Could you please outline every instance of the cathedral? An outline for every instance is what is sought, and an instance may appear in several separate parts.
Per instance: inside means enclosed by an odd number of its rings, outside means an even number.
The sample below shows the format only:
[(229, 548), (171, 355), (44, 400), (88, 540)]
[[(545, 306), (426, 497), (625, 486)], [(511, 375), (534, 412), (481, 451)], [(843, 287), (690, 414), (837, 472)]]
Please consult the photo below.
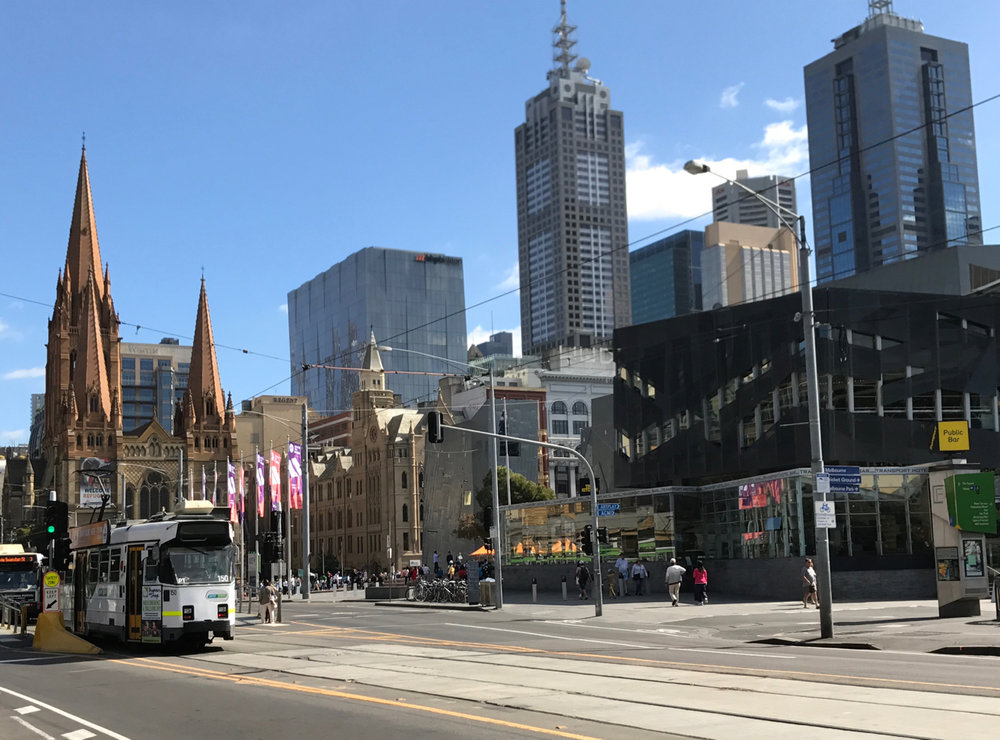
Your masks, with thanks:
[[(54, 306), (48, 329), (44, 415), (44, 487), (69, 504), (71, 525), (89, 520), (73, 513), (105, 504), (121, 518), (143, 518), (160, 511), (171, 511), (179, 499), (204, 496), (226, 506), (226, 460), (238, 458), (232, 400), (223, 396), (204, 279), (199, 295), (187, 389), (175, 410), (172, 434), (156, 419), (123, 433), (122, 405), (134, 389), (134, 370), (122, 376), (120, 324), (111, 295), (109, 266), (102, 265), (85, 148), (80, 164), (65, 264), (58, 276)], [(216, 470), (209, 487), (201, 480), (192, 480), (195, 470)]]

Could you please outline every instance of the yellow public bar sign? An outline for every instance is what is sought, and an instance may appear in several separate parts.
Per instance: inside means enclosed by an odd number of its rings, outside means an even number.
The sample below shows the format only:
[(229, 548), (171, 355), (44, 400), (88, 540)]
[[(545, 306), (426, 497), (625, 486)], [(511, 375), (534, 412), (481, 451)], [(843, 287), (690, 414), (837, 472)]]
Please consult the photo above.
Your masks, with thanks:
[(969, 429), (968, 422), (964, 420), (955, 420), (953, 421), (941, 421), (937, 423), (937, 433), (938, 449), (943, 452), (950, 451), (967, 451), (970, 449), (969, 436)]

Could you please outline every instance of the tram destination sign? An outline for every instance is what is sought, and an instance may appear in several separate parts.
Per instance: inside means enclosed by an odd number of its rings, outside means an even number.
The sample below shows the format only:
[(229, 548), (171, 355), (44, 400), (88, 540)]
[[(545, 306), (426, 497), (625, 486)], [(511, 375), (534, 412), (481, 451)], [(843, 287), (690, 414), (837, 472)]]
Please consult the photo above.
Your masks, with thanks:
[(860, 468), (857, 466), (824, 466), (824, 470), (829, 476), (830, 493), (860, 493), (861, 476)]

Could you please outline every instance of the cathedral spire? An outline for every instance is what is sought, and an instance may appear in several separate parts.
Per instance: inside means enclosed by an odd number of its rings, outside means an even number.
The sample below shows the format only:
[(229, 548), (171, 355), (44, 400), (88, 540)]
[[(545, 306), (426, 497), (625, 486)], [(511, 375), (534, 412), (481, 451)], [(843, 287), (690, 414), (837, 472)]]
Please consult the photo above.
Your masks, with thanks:
[(360, 390), (385, 390), (384, 369), (373, 329), (372, 331), (370, 341), (365, 350), (360, 373)]
[(111, 392), (105, 360), (104, 342), (102, 337), (98, 301), (98, 285), (92, 267), (89, 271), (84, 291), (82, 313), (80, 323), (78, 365), (76, 371), (76, 394), (78, 401), (83, 400), (85, 404), (82, 415), (95, 411), (102, 411), (105, 419), (111, 419)]
[(67, 252), (67, 270), (73, 290), (78, 291), (82, 289), (87, 280), (88, 271), (93, 270), (98, 277), (95, 283), (98, 301), (104, 301), (104, 282), (101, 275), (101, 259), (85, 149), (81, 158)]
[(222, 392), (204, 277), (202, 278), (201, 287), (192, 352), (188, 387), (192, 400), (197, 420), (201, 421), (207, 417), (222, 416), (224, 411), (224, 397)]

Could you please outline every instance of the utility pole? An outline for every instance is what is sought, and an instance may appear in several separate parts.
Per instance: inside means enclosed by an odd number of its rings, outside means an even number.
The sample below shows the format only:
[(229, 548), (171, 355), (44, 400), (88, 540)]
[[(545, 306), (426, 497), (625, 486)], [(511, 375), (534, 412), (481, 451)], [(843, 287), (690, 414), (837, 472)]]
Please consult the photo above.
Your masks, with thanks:
[(301, 482), (303, 507), (302, 522), (302, 547), (305, 576), (302, 585), (302, 599), (307, 601), (310, 597), (311, 569), (310, 544), (310, 525), (309, 514), (310, 510), (309, 495), (309, 462), (307, 401), (302, 406)]

